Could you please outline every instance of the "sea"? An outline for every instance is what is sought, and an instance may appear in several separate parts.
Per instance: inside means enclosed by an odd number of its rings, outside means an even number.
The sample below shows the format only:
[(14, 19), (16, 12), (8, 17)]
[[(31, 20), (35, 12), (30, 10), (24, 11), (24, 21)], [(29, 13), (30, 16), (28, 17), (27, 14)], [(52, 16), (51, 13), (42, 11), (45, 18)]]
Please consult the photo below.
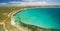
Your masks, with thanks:
[(33, 25), (39, 27), (41, 27), (47, 29), (59, 29), (60, 31), (60, 8), (28, 8), (24, 10), (22, 10), (13, 15), (14, 20), (15, 18), (16, 25), (20, 25), (20, 22), (22, 22), (26, 24)]

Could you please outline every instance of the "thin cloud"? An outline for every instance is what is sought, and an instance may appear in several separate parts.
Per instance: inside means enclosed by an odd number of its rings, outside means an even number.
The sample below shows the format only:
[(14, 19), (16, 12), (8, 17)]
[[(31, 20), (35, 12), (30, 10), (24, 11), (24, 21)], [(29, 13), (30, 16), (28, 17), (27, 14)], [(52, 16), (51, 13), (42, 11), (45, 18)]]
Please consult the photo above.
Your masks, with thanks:
[(5, 5), (8, 3), (0, 3), (0, 4)]
[(22, 0), (25, 2), (36, 2), (41, 0)]
[[(45, 1), (42, 2), (39, 2), (37, 1), (37, 2), (20, 2), (20, 1), (11, 1), (7, 3), (0, 3), (0, 5), (2, 5), (2, 6), (45, 6), (45, 5), (56, 5), (56, 4), (51, 4)], [(59, 5), (57, 4), (57, 5)]]
[[(47, 2), (15, 2), (13, 4), (17, 5), (17, 6), (41, 6), (41, 5), (48, 5), (48, 3)], [(11, 2), (12, 3), (12, 2)]]
[(39, 6), (44, 5), (48, 5), (48, 3), (46, 2), (21, 2), (21, 5), (25, 5), (26, 7), (26, 5), (31, 6), (29, 5), (34, 6)]
[(7, 3), (0, 3), (0, 6), (7, 6), (9, 4)]
[(14, 3), (12, 4), (16, 3), (20, 3), (20, 1), (11, 1), (7, 3)]
[(11, 2), (7, 3), (0, 3), (1, 5), (5, 5), (14, 6), (36, 6), (43, 5), (47, 5), (49, 3), (45, 2)]

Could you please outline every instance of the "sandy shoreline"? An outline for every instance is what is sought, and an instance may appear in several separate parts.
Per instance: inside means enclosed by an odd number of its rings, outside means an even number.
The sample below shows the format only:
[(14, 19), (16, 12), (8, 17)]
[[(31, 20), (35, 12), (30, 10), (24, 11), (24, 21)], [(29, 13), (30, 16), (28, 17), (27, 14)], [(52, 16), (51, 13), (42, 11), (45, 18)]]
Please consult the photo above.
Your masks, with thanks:
[(23, 8), (25, 9), (21, 9), (16, 11), (12, 13), (11, 18), (10, 24), (16, 27), (17, 27), (17, 29), (21, 30), (19, 31), (23, 31), (25, 30), (21, 27), (16, 25), (15, 20), (13, 17), (13, 15), (17, 13), (22, 10), (26, 10), (28, 8)]
[(11, 20), (10, 23), (11, 25), (15, 25), (15, 22), (13, 21), (15, 21), (13, 17), (13, 15), (17, 13), (22, 10), (26, 10), (28, 8), (23, 8), (25, 9), (21, 9), (13, 12), (11, 16)]

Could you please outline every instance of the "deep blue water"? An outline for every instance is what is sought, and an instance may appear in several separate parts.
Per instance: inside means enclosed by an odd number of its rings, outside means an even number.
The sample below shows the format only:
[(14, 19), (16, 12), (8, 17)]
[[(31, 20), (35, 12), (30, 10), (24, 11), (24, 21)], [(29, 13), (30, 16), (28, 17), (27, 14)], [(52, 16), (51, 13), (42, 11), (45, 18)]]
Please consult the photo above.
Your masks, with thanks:
[(21, 11), (20, 11), (13, 16), (14, 20), (15, 18), (16, 24), (18, 24), (19, 26), (21, 20), (22, 22), (30, 25), (34, 25), (40, 27), (48, 29), (60, 29), (60, 8), (31, 8), (33, 9), (29, 9)]

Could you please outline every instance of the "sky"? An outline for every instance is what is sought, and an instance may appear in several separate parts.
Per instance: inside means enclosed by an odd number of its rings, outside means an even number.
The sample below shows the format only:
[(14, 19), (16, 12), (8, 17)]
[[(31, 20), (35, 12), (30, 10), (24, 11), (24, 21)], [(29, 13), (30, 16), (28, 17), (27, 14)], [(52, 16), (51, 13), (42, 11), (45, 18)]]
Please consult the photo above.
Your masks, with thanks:
[(0, 0), (0, 6), (17, 6), (28, 5), (33, 5), (34, 7), (34, 5), (38, 6), (39, 5), (60, 5), (60, 0)]

